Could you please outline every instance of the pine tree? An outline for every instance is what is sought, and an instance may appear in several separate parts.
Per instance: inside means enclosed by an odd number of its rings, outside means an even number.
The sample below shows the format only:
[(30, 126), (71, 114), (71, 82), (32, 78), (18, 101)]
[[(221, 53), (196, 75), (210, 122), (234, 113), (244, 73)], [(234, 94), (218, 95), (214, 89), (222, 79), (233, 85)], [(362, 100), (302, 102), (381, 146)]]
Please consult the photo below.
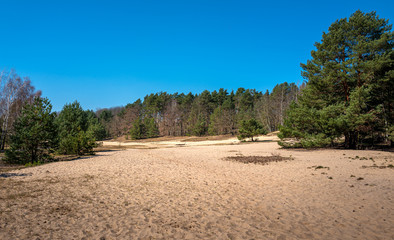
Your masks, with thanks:
[(252, 141), (254, 141), (254, 137), (261, 134), (265, 134), (267, 133), (263, 126), (258, 122), (255, 119), (251, 118), (253, 119), (246, 120), (242, 120), (240, 124), (238, 139), (241, 140), (242, 140), (246, 138), (251, 138)]
[(392, 109), (394, 105), (392, 91), (394, 77), (393, 70), (394, 62), (393, 55), (394, 35), (387, 20), (379, 18), (375, 12), (365, 13), (357, 11), (348, 19), (340, 19), (331, 25), (328, 32), (323, 34), (321, 43), (316, 43), (316, 50), (312, 52), (312, 59), (305, 64), (301, 64), (303, 70), (302, 74), (308, 81), (306, 88), (299, 99), (298, 104), (291, 107), (288, 113), (288, 117), (281, 128), (280, 138), (295, 137), (302, 139), (301, 143), (311, 143), (308, 139), (319, 139), (313, 146), (332, 144), (335, 139), (344, 136), (346, 148), (355, 148), (373, 143), (379, 136), (384, 136), (394, 121)]
[(133, 122), (133, 125), (131, 129), (130, 130), (130, 134), (131, 138), (135, 140), (136, 139), (140, 139), (145, 138), (145, 126), (141, 120), (140, 117)]
[(92, 110), (89, 110), (85, 111), (87, 115), (88, 127), (87, 131), (91, 133), (95, 139), (95, 140), (100, 141), (106, 138), (107, 134), (105, 128), (96, 115)]
[(206, 134), (207, 130), (206, 122), (207, 122), (203, 114), (199, 114), (196, 122), (192, 127), (191, 131), (193, 135), (198, 136), (204, 136), (202, 135)]
[(12, 163), (24, 164), (47, 160), (51, 158), (51, 154), (56, 146), (56, 127), (54, 123), (55, 113), (51, 113), (52, 107), (48, 99), (36, 97), (32, 104), (25, 105), (19, 117), (14, 124), (14, 132), (11, 136), (10, 141), (10, 148), (6, 152), (6, 161)]
[(151, 138), (158, 137), (159, 135), (159, 131), (155, 122), (154, 118), (145, 118), (144, 121), (144, 126), (145, 132), (144, 134), (146, 138)]
[(223, 123), (222, 119), (224, 111), (222, 108), (223, 107), (217, 107), (214, 111), (210, 116), (210, 123), (208, 127), (208, 133), (211, 135), (216, 135), (225, 134), (223, 131)]
[(93, 153), (93, 149), (96, 145), (93, 129), (89, 129), (89, 123), (88, 112), (85, 112), (77, 101), (73, 102), (75, 103), (65, 105), (59, 115), (56, 119), (56, 123), (58, 127), (59, 145), (58, 149), (60, 153), (67, 154), (76, 154), (80, 155)]

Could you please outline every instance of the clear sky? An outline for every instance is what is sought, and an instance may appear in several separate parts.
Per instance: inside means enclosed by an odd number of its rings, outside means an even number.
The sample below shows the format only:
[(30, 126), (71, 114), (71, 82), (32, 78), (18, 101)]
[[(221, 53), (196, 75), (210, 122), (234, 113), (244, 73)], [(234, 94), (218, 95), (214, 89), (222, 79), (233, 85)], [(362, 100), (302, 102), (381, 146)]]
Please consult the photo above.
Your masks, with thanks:
[(365, 12), (376, 11), (380, 17), (388, 19), (393, 23), (394, 17), (394, 1), (367, 0), (347, 1), (300, 1), (198, 0), (82, 1), (65, 0), (61, 1), (38, 1), (0, 0), (0, 69), (15, 69), (18, 74), (30, 77), (34, 86), (43, 91), (43, 95), (50, 99), (56, 111), (60, 110), (64, 104), (78, 100), (86, 110), (125, 105), (154, 92), (165, 91), (170, 93), (179, 92), (189, 92), (198, 93), (204, 90), (248, 88), (254, 88), (261, 91), (270, 90), (277, 84), (284, 82), (302, 82), (300, 63), (310, 59), (310, 51), (314, 49), (313, 43), (321, 40), (322, 32), (327, 30), (331, 23), (340, 18), (348, 17), (358, 9)]

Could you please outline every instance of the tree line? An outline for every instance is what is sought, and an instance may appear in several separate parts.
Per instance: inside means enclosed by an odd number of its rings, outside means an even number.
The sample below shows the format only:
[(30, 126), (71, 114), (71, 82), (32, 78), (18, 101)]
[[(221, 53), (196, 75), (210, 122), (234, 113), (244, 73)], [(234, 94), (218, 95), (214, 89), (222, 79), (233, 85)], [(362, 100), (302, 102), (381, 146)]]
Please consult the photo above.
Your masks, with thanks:
[(394, 137), (394, 36), (391, 25), (374, 12), (366, 13), (357, 11), (348, 18), (338, 20), (330, 26), (327, 33), (323, 33), (321, 42), (315, 42), (316, 50), (311, 52), (312, 59), (301, 65), (302, 75), (306, 81), (300, 85), (285, 82), (275, 86), (271, 92), (240, 88), (235, 91), (221, 89), (211, 92), (206, 90), (198, 94), (188, 93), (178, 93), (170, 94), (165, 92), (153, 93), (123, 107), (117, 107), (95, 111), (83, 110), (78, 102), (65, 105), (60, 113), (53, 113), (49, 100), (41, 97), (41, 91), (36, 91), (28, 77), (22, 78), (12, 70), (0, 72), (0, 150), (4, 150), (8, 143), (7, 157), (10, 161), (19, 162), (28, 160), (33, 162), (52, 157), (54, 152), (61, 154), (83, 154), (92, 152), (96, 141), (125, 135), (133, 139), (149, 138), (160, 136), (212, 135), (231, 134), (244, 138), (267, 132), (280, 130), (281, 145), (287, 147), (324, 147), (341, 145), (346, 148), (363, 148), (389, 142), (393, 147)]
[(6, 156), (5, 160), (10, 163), (15, 163), (19, 164), (43, 162), (53, 160), (55, 155), (81, 155), (93, 153), (93, 148), (97, 146), (96, 141), (105, 138), (105, 130), (100, 123), (94, 112), (89, 110), (84, 111), (78, 102), (71, 103), (64, 106), (60, 113), (52, 112), (52, 105), (48, 99), (36, 95), (31, 102), (24, 105), (18, 117), (14, 122), (11, 133), (9, 137), (9, 147), (5, 152)]
[(206, 90), (198, 94), (191, 94), (177, 93), (171, 94), (164, 92), (148, 94), (143, 100), (138, 99), (134, 103), (128, 104), (124, 107), (120, 107), (98, 110), (96, 113), (106, 130), (108, 136), (113, 137), (128, 135), (132, 138), (136, 139), (160, 136), (183, 136), (192, 135), (199, 136), (208, 135), (237, 134), (242, 120), (256, 119), (267, 131), (276, 131), (284, 121), (285, 113), (291, 102), (297, 100), (301, 90), (306, 84), (298, 86), (294, 83), (290, 83), (285, 82), (277, 85), (273, 88), (272, 92), (267, 91), (263, 93), (254, 89), (248, 89), (240, 88), (235, 91), (229, 91), (222, 88), (211, 92)]
[(293, 83), (284, 83), (276, 85), (271, 93), (267, 91), (263, 93), (254, 89), (239, 88), (236, 92), (223, 89), (211, 92), (206, 90), (199, 94), (169, 94), (164, 92), (148, 94), (143, 100), (139, 99), (132, 103), (125, 106), (99, 110), (95, 112), (91, 110), (83, 110), (81, 106), (77, 101), (65, 105), (59, 113), (52, 112), (52, 106), (48, 98), (41, 98), (41, 92), (35, 90), (28, 78), (22, 78), (12, 70), (7, 72), (3, 71), (1, 75), (1, 110), (0, 114), (2, 151), (8, 145), (6, 153), (7, 161), (15, 163), (46, 161), (53, 158), (54, 154), (76, 154), (80, 155), (91, 153), (96, 145), (96, 141), (125, 135), (133, 139), (150, 138), (160, 136), (169, 136), (239, 134), (240, 139), (249, 137), (269, 131), (275, 131), (283, 121), (285, 112), (291, 102), (297, 99), (300, 93), (300, 87)]
[[(323, 33), (321, 42), (315, 42), (316, 50), (311, 52), (312, 59), (300, 65), (305, 82), (299, 86), (293, 83), (278, 84), (272, 91), (263, 93), (252, 89), (239, 88), (236, 92), (222, 89), (213, 92), (205, 91), (199, 94), (176, 94), (159, 93), (147, 95), (143, 101), (139, 100), (123, 108), (103, 109), (98, 112), (108, 135), (112, 137), (129, 134), (135, 139), (160, 135), (167, 136), (237, 134), (242, 122), (253, 119), (266, 130), (273, 131), (280, 130), (281, 145), (288, 147), (315, 147), (340, 146), (347, 148), (363, 148), (389, 142), (393, 147), (394, 135), (394, 51), (394, 34), (388, 20), (381, 18), (374, 12), (364, 13), (358, 10), (349, 17), (337, 20)], [(285, 142), (289, 137), (296, 140), (291, 143)]]
[(92, 153), (93, 149), (96, 145), (96, 140), (101, 140), (106, 137), (106, 132), (103, 126), (94, 112), (90, 110), (83, 110), (78, 102), (66, 104), (59, 113), (52, 112), (52, 106), (49, 100), (41, 97), (41, 91), (36, 91), (29, 78), (20, 76), (13, 70), (9, 71), (3, 70), (0, 74), (0, 124), (1, 128), (0, 143), (1, 151), (6, 150), (6, 161), (13, 163), (22, 163), (44, 161), (53, 158), (54, 153), (61, 154), (73, 154), (82, 155), (88, 153)]

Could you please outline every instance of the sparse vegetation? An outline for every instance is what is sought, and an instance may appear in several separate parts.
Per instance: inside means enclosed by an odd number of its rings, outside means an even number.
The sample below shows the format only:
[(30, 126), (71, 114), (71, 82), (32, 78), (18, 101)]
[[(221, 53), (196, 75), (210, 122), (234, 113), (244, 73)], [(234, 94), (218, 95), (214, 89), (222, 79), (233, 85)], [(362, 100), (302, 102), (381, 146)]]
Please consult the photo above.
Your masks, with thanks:
[(374, 160), (371, 156), (370, 158), (364, 157), (354, 156), (356, 157), (348, 157), (349, 159), (356, 160), (369, 160), (374, 161)]
[(43, 164), (43, 162), (37, 161), (35, 162), (30, 163), (32, 162), (30, 162), (25, 164), (25, 167), (31, 167), (38, 166), (42, 164)]
[(386, 166), (386, 165), (377, 166), (375, 163), (374, 165), (370, 166), (362, 166), (362, 168), (374, 168), (383, 169), (387, 168), (392, 169), (394, 168), (394, 165), (390, 164)]
[(277, 155), (265, 156), (242, 156), (244, 155), (233, 156), (225, 158), (225, 160), (232, 161), (234, 161), (249, 164), (247, 163), (261, 164), (263, 165), (272, 162), (276, 162), (293, 160), (293, 158), (289, 157), (285, 157), (275, 154)]
[(329, 170), (329, 167), (318, 166), (314, 168), (316, 169), (314, 170), (321, 169), (325, 169)]
[(325, 169), (330, 170), (330, 168), (329, 167), (325, 167), (320, 165), (318, 166), (307, 167), (310, 169), (313, 168), (314, 170)]

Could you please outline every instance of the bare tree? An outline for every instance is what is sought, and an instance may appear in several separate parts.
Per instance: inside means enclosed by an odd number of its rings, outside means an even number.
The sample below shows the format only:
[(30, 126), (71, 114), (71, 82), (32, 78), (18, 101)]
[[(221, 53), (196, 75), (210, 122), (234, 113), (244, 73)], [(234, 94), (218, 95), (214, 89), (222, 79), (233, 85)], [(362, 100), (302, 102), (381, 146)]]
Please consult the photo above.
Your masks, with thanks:
[(2, 124), (1, 125), (0, 146), (0, 150), (4, 150), (7, 137), (12, 127), (13, 123), (20, 113), (24, 105), (32, 100), (36, 96), (40, 96), (42, 92), (35, 92), (35, 88), (31, 85), (31, 81), (27, 78), (22, 78), (12, 70), (10, 72), (2, 71), (1, 75), (0, 86), (0, 116)]
[(160, 125), (159, 130), (161, 130), (160, 133), (162, 135), (174, 136), (178, 136), (182, 134), (181, 113), (177, 102), (176, 99), (172, 99), (167, 102), (167, 103), (164, 109), (163, 114), (163, 118)]

